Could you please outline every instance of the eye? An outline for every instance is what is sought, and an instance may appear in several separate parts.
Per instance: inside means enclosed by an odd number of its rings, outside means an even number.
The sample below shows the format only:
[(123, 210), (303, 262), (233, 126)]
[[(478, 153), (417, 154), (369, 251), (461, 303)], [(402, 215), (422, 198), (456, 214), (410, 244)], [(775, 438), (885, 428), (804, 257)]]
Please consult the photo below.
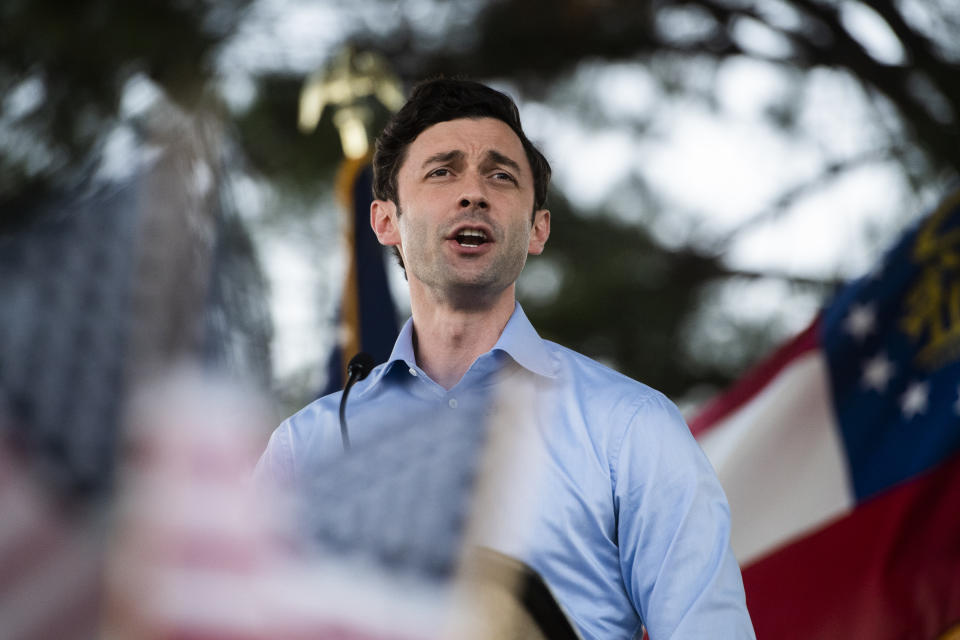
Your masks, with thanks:
[(440, 167), (433, 170), (428, 173), (426, 177), (445, 177), (450, 175), (450, 170), (444, 167)]
[(499, 171), (492, 174), (493, 178), (498, 181), (506, 181), (517, 185), (517, 181), (511, 174), (502, 171)]

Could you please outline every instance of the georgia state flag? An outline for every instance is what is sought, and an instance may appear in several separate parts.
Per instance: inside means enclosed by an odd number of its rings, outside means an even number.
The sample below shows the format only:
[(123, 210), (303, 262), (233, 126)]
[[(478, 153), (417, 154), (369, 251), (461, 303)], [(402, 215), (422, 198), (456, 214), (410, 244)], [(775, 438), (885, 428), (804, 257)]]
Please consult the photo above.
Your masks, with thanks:
[(729, 499), (732, 517), (732, 546), (743, 570), (748, 605), (759, 639), (909, 639), (960, 638), (960, 190), (903, 236), (875, 271), (847, 285), (810, 326), (692, 420), (691, 427), (715, 467)]

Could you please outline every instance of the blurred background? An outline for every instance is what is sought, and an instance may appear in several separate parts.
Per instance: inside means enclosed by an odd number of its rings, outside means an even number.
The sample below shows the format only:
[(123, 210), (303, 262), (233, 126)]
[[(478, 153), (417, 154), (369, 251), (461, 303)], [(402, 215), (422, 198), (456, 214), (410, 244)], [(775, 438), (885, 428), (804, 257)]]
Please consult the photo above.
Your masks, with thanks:
[[(219, 230), (211, 256), (226, 266), (216, 270), (221, 294), (209, 296), (206, 347), (271, 389), (283, 414), (299, 408), (322, 388), (343, 275), (342, 216), (334, 197), (334, 177), (343, 155), (332, 108), (324, 109), (315, 129), (306, 134), (297, 127), (300, 92), (310, 74), (331, 69), (348, 47), (381, 55), (404, 87), (434, 74), (461, 75), (491, 83), (517, 98), (525, 125), (555, 167), (550, 203), (556, 227), (546, 255), (529, 263), (519, 294), (539, 332), (662, 390), (688, 409), (724, 386), (773, 345), (805, 326), (839, 280), (863, 273), (907, 223), (935, 203), (960, 164), (957, 130), (960, 96), (954, 80), (960, 53), (955, 37), (960, 10), (951, 2), (775, 1), (756, 3), (722, 0), (634, 3), (607, 1), (532, 2), (223, 0), (216, 2), (10, 2), (1, 8), (0, 227), (5, 235), (34, 222), (51, 199), (94, 182), (121, 185), (136, 179), (160, 149), (177, 146), (184, 165), (185, 177), (210, 189), (218, 207), (192, 223)], [(366, 99), (369, 130), (375, 134), (389, 112), (373, 95)], [(400, 273), (390, 268), (401, 317), (406, 312)]]
[[(949, 0), (666, 0), (639, 2), (616, 0), (363, 0), (73, 1), (5, 0), (0, 7), (0, 425), (17, 447), (34, 452), (61, 495), (99, 495), (112, 485), (118, 430), (131, 388), (185, 359), (243, 381), (263, 396), (274, 421), (316, 398), (327, 383), (327, 361), (338, 340), (338, 316), (347, 268), (344, 208), (336, 196), (345, 118), (360, 121), (372, 140), (390, 114), (390, 89), (338, 97), (335, 80), (350, 70), (404, 94), (416, 81), (438, 75), (471, 77), (510, 93), (518, 102), (525, 128), (553, 165), (551, 238), (544, 256), (530, 260), (518, 286), (519, 298), (542, 336), (576, 349), (662, 391), (691, 413), (780, 343), (804, 328), (842, 281), (864, 274), (903, 230), (942, 198), (960, 170), (960, 6)], [(390, 265), (389, 280), (401, 322), (409, 311), (401, 273)], [(325, 85), (325, 105), (304, 122), (304, 88)], [(254, 436), (259, 451), (272, 423)]]

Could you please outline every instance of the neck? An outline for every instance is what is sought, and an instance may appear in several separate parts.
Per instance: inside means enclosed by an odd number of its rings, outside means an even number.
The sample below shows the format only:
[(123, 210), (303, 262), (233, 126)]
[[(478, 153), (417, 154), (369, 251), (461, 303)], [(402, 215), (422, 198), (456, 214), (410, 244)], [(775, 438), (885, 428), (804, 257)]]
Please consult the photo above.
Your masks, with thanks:
[(456, 385), (476, 358), (490, 350), (495, 345), (513, 312), (515, 302), (514, 289), (512, 285), (490, 305), (466, 308), (435, 300), (429, 300), (411, 285), (411, 307), (414, 329), (413, 342), (417, 363), (431, 378), (447, 390)]

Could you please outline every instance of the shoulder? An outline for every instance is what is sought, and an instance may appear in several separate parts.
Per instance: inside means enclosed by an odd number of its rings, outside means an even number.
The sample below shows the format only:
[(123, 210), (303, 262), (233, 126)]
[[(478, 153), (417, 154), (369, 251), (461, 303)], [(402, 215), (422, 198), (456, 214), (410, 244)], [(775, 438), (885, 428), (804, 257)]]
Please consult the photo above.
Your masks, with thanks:
[[(343, 394), (342, 389), (317, 398), (289, 417), (280, 424), (277, 430), (284, 429), (300, 437), (321, 427), (331, 421), (338, 422), (339, 406)], [(378, 383), (388, 365), (387, 363), (376, 366), (367, 377), (357, 382), (351, 390), (349, 397), (349, 404), (352, 408), (371, 398), (371, 394), (380, 387)]]
[(301, 409), (284, 420), (277, 429), (278, 432), (283, 431), (287, 432), (289, 439), (300, 440), (308, 436), (313, 431), (321, 427), (331, 419), (336, 419), (342, 391), (338, 391), (312, 401)]
[(638, 456), (649, 461), (651, 457), (698, 456), (699, 450), (681, 413), (674, 403), (658, 390), (626, 376), (595, 360), (556, 343), (544, 341), (556, 363), (557, 376), (555, 381), (564, 397), (559, 402), (568, 407), (572, 398), (592, 440), (601, 444), (614, 477), (623, 457)]
[(664, 394), (645, 384), (629, 377), (597, 361), (571, 349), (550, 341), (543, 340), (557, 364), (558, 377), (563, 384), (572, 386), (576, 392), (595, 398), (594, 402), (608, 408), (618, 405), (623, 411), (636, 413), (644, 408), (651, 412), (661, 412), (679, 417), (679, 412), (674, 405)]
[(304, 466), (305, 462), (323, 452), (336, 450), (331, 445), (334, 435), (338, 434), (338, 406), (342, 392), (338, 391), (315, 400), (281, 422), (273, 432), (257, 466), (256, 476), (271, 478), (275, 483), (286, 487), (294, 485)]
[[(274, 449), (281, 451), (283, 458), (289, 460), (289, 465), (295, 469), (342, 450), (339, 422), (339, 406), (342, 396), (342, 391), (336, 391), (311, 402), (282, 422), (273, 433), (267, 448), (267, 455)], [(348, 414), (354, 414), (366, 404), (375, 403), (378, 395), (384, 391), (384, 385), (378, 383), (383, 375), (383, 369), (388, 365), (382, 364), (373, 370), (369, 376), (355, 384), (350, 393), (348, 410)]]

